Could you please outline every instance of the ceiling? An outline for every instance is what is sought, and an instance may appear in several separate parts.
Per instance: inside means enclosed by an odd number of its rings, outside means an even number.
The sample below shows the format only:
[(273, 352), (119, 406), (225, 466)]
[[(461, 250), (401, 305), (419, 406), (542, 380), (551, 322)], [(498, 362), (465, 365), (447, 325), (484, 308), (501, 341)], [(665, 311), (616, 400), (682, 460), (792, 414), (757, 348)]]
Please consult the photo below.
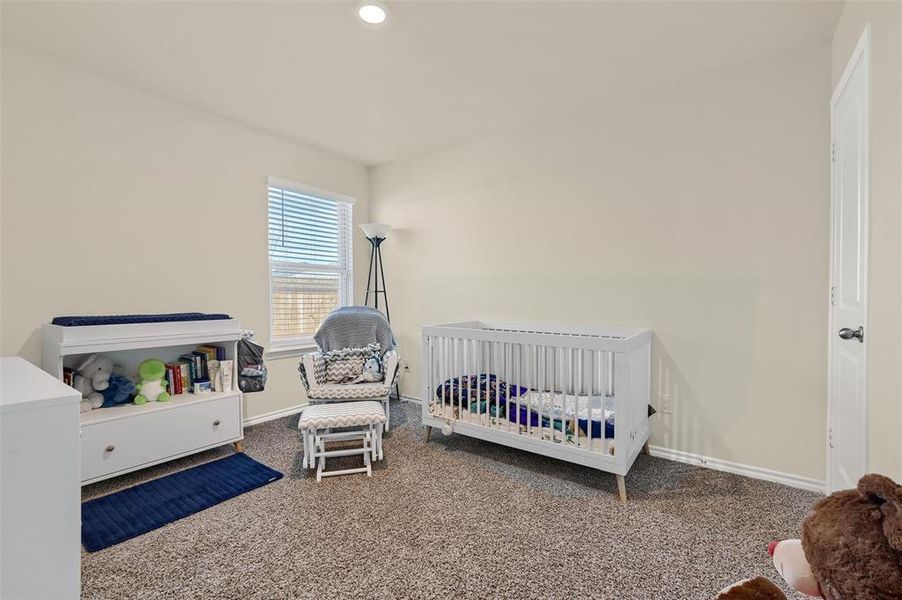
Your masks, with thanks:
[(332, 0), (319, 2), (214, 2), (2, 2), (2, 40), (260, 129), (333, 151), (372, 166), (410, 156), (429, 149), (594, 108), (608, 100), (667, 85), (697, 74), (760, 57), (810, 46), (830, 39), (842, 6), (832, 2), (437, 2), (393, 2), (389, 22), (380, 28), (365, 27), (356, 17), (356, 3)]

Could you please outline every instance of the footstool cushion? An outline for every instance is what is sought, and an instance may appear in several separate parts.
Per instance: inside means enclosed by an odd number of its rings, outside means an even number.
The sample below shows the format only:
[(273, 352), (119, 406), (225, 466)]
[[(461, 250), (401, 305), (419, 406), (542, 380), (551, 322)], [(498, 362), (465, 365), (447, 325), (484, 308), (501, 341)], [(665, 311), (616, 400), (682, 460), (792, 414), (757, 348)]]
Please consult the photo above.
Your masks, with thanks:
[[(318, 483), (325, 476), (365, 472), (370, 477), (372, 473), (371, 461), (383, 459), (382, 440), (382, 430), (387, 417), (380, 402), (369, 400), (310, 405), (304, 408), (297, 424), (302, 433), (304, 446), (304, 468), (311, 468), (316, 466)], [(358, 453), (363, 455), (364, 467), (334, 471), (325, 471), (326, 457), (346, 456)], [(362, 440), (361, 448), (346, 448), (329, 450), (326, 446), (327, 441)], [(338, 432), (326, 432), (333, 428), (344, 428), (349, 430)]]
[(311, 429), (333, 428), (342, 427), (353, 427), (384, 423), (386, 419), (382, 405), (376, 401), (370, 400), (366, 401), (341, 402), (311, 405), (303, 409), (297, 426), (302, 430)]

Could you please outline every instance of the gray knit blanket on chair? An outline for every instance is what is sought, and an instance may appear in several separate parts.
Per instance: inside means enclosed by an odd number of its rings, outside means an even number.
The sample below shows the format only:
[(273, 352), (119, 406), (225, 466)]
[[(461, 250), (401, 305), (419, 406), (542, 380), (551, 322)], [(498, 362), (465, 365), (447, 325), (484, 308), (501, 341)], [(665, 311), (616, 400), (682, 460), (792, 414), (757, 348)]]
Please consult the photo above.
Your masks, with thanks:
[(373, 308), (362, 306), (350, 306), (339, 308), (330, 313), (323, 321), (314, 337), (317, 344), (322, 352), (326, 352), (348, 348), (362, 348), (373, 342), (378, 342), (383, 352), (395, 348), (395, 342), (391, 328), (384, 314)]

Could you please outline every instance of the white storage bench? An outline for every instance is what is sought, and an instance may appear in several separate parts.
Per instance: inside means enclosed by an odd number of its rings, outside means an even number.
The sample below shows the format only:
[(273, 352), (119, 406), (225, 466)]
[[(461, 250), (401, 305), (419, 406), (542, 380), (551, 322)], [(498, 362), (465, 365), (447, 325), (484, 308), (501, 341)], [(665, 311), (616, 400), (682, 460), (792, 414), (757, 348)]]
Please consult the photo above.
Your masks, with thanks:
[[(371, 461), (383, 459), (382, 434), (386, 416), (380, 402), (370, 400), (366, 401), (350, 401), (310, 405), (302, 410), (297, 426), (302, 432), (304, 450), (303, 467), (308, 468), (316, 467), (316, 474), (318, 483), (323, 477), (364, 472), (371, 476)], [(364, 467), (329, 471), (325, 471), (327, 457), (353, 456), (357, 454), (363, 455)], [(361, 440), (362, 446), (336, 449), (327, 449), (326, 442)], [(342, 428), (346, 431), (331, 432), (332, 428)]]
[(650, 431), (649, 419), (651, 331), (647, 329), (580, 327), (489, 321), (472, 321), (427, 326), (422, 329), (422, 376), (423, 388), (422, 419), (429, 435), (434, 427), (615, 473), (621, 500), (626, 501), (625, 476), (639, 453), (646, 449)]

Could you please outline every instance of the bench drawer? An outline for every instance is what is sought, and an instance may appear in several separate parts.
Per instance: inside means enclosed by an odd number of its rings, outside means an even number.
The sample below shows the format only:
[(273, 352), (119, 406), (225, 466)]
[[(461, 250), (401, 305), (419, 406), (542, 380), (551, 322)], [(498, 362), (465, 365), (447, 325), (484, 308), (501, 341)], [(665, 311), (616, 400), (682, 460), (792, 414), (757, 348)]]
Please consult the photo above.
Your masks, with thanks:
[(90, 424), (83, 424), (81, 428), (82, 482), (158, 462), (199, 449), (223, 444), (241, 438), (241, 413), (240, 394), (206, 400), (191, 399), (188, 404), (180, 405), (176, 399), (172, 408), (153, 407), (146, 413), (139, 412), (126, 417)]

